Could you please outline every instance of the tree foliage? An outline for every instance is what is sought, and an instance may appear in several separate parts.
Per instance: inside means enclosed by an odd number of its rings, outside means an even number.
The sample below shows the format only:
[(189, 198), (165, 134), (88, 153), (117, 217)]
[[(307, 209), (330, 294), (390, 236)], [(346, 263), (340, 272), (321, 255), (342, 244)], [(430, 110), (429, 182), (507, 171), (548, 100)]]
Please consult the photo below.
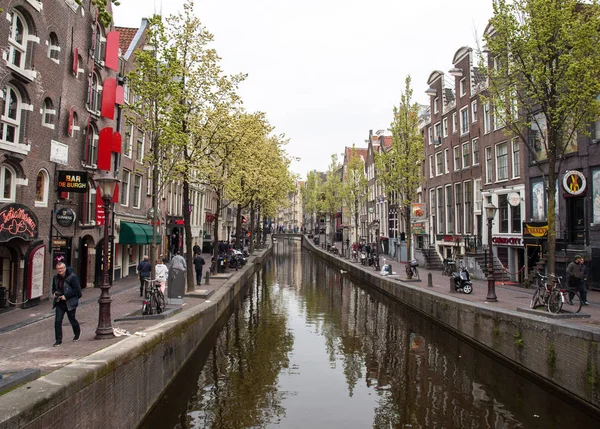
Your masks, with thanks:
[[(322, 202), (322, 209), (329, 215), (330, 223), (330, 230), (333, 244), (333, 222), (336, 212), (341, 209), (341, 207), (345, 199), (344, 191), (345, 191), (342, 181), (341, 172), (341, 166), (335, 153), (331, 157), (331, 162), (326, 173), (326, 177), (322, 187), (322, 193), (323, 197)], [(327, 243), (327, 234), (324, 242)]]
[(564, 154), (577, 151), (577, 135), (589, 132), (589, 124), (600, 116), (600, 106), (596, 98), (600, 92), (600, 18), (598, 2), (594, 0), (583, 2), (576, 0), (496, 0), (494, 4), (494, 11), (485, 40), (491, 67), (481, 67), (488, 72), (488, 96), (493, 106), (496, 119), (504, 125), (506, 134), (518, 137), (528, 149), (532, 160), (547, 179), (545, 185), (547, 197), (548, 236), (547, 263), (549, 272), (554, 274), (556, 241), (556, 201), (554, 189)]
[(359, 215), (360, 211), (367, 199), (367, 188), (368, 182), (364, 171), (365, 163), (358, 153), (354, 145), (352, 146), (344, 178), (344, 189), (345, 202), (350, 212), (350, 215), (354, 222), (355, 234), (355, 242), (359, 243)]
[(322, 210), (322, 182), (320, 174), (316, 170), (308, 172), (307, 179), (303, 188), (302, 189), (302, 199), (305, 213), (310, 213), (313, 223), (313, 228), (318, 228), (317, 223), (317, 216)]

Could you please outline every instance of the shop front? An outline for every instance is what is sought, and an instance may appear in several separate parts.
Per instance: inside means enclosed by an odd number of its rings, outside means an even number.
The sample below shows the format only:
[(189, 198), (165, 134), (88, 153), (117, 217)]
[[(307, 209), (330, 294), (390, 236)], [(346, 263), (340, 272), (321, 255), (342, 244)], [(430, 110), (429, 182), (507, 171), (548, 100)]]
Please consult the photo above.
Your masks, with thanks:
[[(120, 277), (135, 276), (137, 265), (144, 255), (149, 255), (149, 251), (148, 246), (152, 244), (153, 240), (153, 228), (150, 224), (121, 221), (118, 228), (119, 232), (118, 243), (115, 248), (115, 259), (119, 265), (120, 269)], [(155, 245), (160, 246), (162, 242), (161, 234), (158, 230), (155, 235), (156, 241)]]
[[(525, 273), (527, 279), (538, 262), (544, 255), (546, 251), (547, 243), (548, 224), (547, 221), (530, 221), (528, 222), (523, 222), (523, 244), (525, 248)], [(536, 281), (530, 278), (529, 281)]]
[(525, 261), (525, 252), (522, 235), (492, 235), (492, 244), (495, 248), (495, 252), (502, 265), (504, 268), (504, 274), (507, 275), (511, 282), (516, 282), (521, 284), (524, 283), (526, 266)]

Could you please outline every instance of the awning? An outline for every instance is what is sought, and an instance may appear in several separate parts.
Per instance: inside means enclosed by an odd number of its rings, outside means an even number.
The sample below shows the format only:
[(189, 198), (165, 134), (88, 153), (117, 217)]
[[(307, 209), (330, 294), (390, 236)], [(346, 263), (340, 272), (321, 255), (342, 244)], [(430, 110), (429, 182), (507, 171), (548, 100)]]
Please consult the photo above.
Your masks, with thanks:
[[(151, 244), (152, 240), (153, 230), (151, 225), (128, 222), (121, 221), (120, 225), (119, 244)], [(161, 235), (157, 233), (156, 238), (156, 244), (161, 244)]]

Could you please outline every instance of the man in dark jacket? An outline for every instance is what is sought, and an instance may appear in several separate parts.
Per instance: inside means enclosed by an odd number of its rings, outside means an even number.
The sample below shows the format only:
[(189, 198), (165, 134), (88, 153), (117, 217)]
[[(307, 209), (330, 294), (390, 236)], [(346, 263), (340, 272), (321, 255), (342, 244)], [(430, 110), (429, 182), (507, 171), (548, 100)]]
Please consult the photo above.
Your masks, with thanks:
[(147, 255), (144, 255), (143, 260), (138, 263), (137, 270), (140, 281), (140, 298), (143, 294), (146, 281), (151, 277), (152, 266)]
[(55, 340), (54, 347), (62, 345), (62, 324), (65, 312), (67, 315), (70, 323), (73, 329), (74, 336), (73, 341), (79, 341), (81, 334), (81, 329), (75, 315), (81, 293), (81, 289), (79, 281), (72, 268), (67, 268), (63, 262), (59, 262), (56, 267), (58, 273), (54, 276), (52, 284), (52, 291), (54, 298), (54, 306), (56, 310), (55, 323)]
[[(585, 294), (582, 290), (583, 281), (584, 275), (584, 270), (582, 269), (582, 265), (583, 259), (581, 255), (575, 255), (573, 262), (570, 263), (567, 268), (567, 282), (569, 287), (573, 289), (578, 290), (581, 296), (582, 301), (585, 301)], [(572, 304), (572, 299), (575, 294), (570, 292), (569, 295), (569, 304)]]
[(197, 285), (201, 285), (203, 267), (205, 263), (205, 261), (200, 254), (196, 254), (193, 261), (196, 273), (196, 283)]

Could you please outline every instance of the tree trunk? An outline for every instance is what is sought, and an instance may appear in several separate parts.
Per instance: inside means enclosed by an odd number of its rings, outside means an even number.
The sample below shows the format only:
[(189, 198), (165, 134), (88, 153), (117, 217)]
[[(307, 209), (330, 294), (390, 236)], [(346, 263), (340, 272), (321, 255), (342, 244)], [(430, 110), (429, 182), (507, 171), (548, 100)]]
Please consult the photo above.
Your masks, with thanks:
[(255, 206), (253, 201), (250, 206), (250, 224), (249, 251), (251, 254), (254, 250), (254, 240), (255, 212)]
[(218, 243), (219, 239), (218, 237), (219, 223), (219, 218), (221, 207), (221, 193), (217, 191), (216, 196), (217, 196), (216, 201), (216, 205), (214, 223), (214, 227), (213, 234), (214, 232), (213, 251), (213, 257), (215, 264), (215, 274), (217, 271), (217, 265), (219, 253)]
[(407, 262), (411, 260), (412, 258), (412, 238), (411, 229), (410, 216), (411, 210), (410, 203), (406, 205), (405, 210), (405, 232), (407, 247)]
[(358, 246), (359, 240), (359, 232), (358, 225), (359, 221), (358, 202), (359, 201), (355, 200), (355, 208), (357, 209), (354, 214), (355, 226), (355, 242)]
[(188, 171), (185, 172), (183, 183), (183, 199), (182, 203), (183, 205), (182, 210), (184, 221), (185, 240), (186, 252), (187, 274), (187, 291), (192, 293), (195, 289), (196, 282), (195, 279), (195, 274), (193, 264), (193, 254), (192, 250), (193, 246), (193, 240), (191, 226), (190, 198), (190, 185), (187, 179), (188, 175)]
[[(152, 174), (151, 207), (153, 208), (152, 225), (153, 232), (152, 237), (152, 241), (150, 245), (150, 249), (151, 277), (155, 279), (155, 268), (157, 257), (157, 220), (159, 219), (158, 212), (158, 198), (159, 174), (159, 169), (158, 164), (155, 160), (152, 170)], [(152, 139), (152, 152), (158, 159), (159, 153), (159, 143), (158, 136), (155, 132)]]
[(238, 248), (243, 249), (242, 234), (242, 224), (241, 219), (242, 215), (241, 213), (242, 209), (242, 205), (238, 203), (237, 207), (236, 220), (236, 231), (235, 235), (236, 239), (236, 246), (234, 247)]
[(548, 182), (546, 185), (546, 190), (548, 203), (547, 216), (548, 224), (547, 241), (546, 260), (548, 273), (554, 275), (555, 271), (556, 231), (556, 213), (555, 209), (556, 205), (556, 155), (554, 150), (548, 152)]

